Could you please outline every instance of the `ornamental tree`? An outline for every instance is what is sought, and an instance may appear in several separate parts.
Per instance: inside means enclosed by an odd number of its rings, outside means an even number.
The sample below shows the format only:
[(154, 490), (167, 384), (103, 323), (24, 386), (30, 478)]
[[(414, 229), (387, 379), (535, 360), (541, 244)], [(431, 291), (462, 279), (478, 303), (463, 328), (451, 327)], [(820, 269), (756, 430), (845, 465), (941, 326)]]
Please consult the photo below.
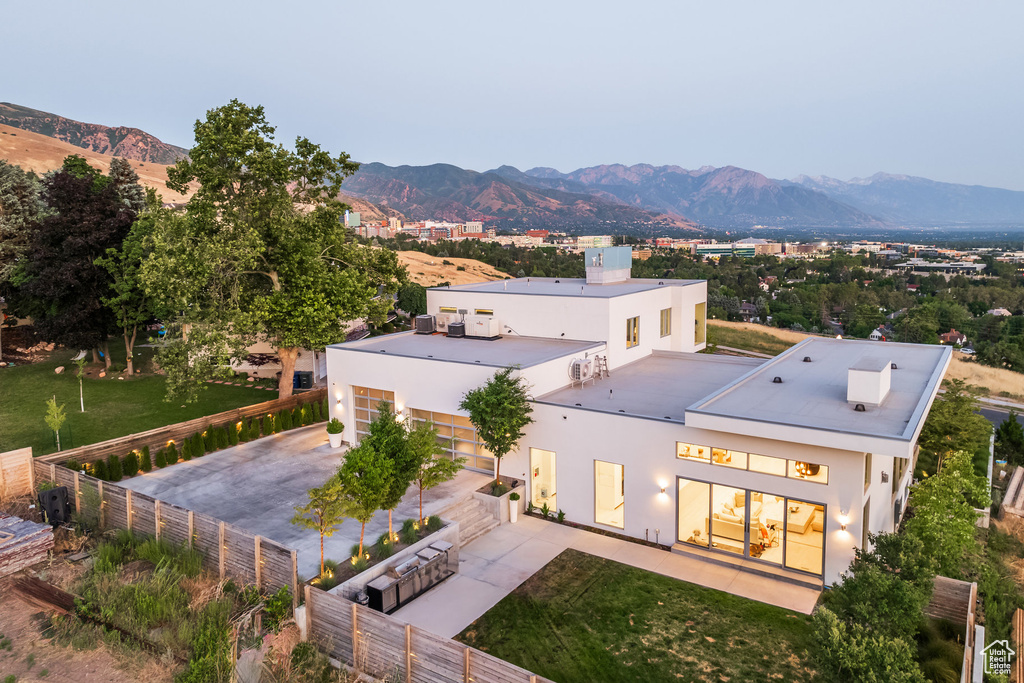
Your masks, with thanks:
[(417, 474), (418, 464), (413, 458), (408, 448), (406, 428), (394, 413), (389, 402), (381, 401), (378, 405), (378, 415), (369, 425), (367, 435), (361, 440), (380, 456), (392, 462), (392, 476), (389, 481), (388, 488), (382, 508), (388, 510), (388, 536), (394, 536), (392, 520), (394, 511)]
[(447, 450), (438, 440), (438, 431), (430, 421), (419, 424), (407, 433), (407, 446), (411, 462), (416, 466), (415, 482), (418, 488), (419, 502), (419, 521), (423, 523), (423, 492), (452, 479), (457, 475), (466, 461), (466, 457), (453, 458), (446, 457)]
[(324, 575), (324, 538), (332, 536), (348, 514), (347, 502), (342, 496), (341, 486), (337, 477), (331, 477), (323, 486), (311, 488), (307, 493), (308, 497), (307, 503), (302, 506), (295, 506), (295, 515), (290, 522), (300, 527), (317, 531), (320, 536), (320, 575)]
[(459, 405), (460, 409), (468, 412), (470, 420), (477, 430), (479, 436), (496, 460), (495, 485), (500, 484), (500, 459), (518, 447), (518, 442), (524, 434), (521, 429), (534, 421), (530, 416), (532, 409), (527, 395), (528, 387), (523, 376), (512, 377), (516, 367), (508, 367), (499, 371), (483, 386), (466, 393)]
[(185, 212), (160, 216), (153, 234), (154, 250), (142, 273), (149, 292), (157, 298), (169, 331), (159, 361), (167, 373), (169, 395), (193, 399), (203, 380), (220, 373), (232, 362), (244, 359), (246, 347), (262, 339), (272, 345), (282, 364), (278, 395), (291, 396), (295, 361), (301, 348), (320, 349), (343, 338), (346, 320), (365, 318), (382, 324), (404, 273), (394, 252), (359, 245), (340, 224), (346, 206), (338, 200), (341, 182), (359, 168), (344, 152), (335, 158), (305, 138), (298, 137), (292, 150), (274, 142), (274, 128), (267, 123), (263, 109), (234, 101), (211, 111), (195, 125), (195, 144), (187, 156), (168, 170), (168, 187), (180, 193), (195, 188)]
[(337, 477), (341, 487), (341, 497), (346, 501), (349, 515), (361, 523), (359, 555), (363, 553), (365, 526), (372, 518), (375, 512), (383, 508), (390, 491), (391, 481), (394, 475), (394, 462), (375, 451), (372, 446), (364, 441), (358, 446), (349, 450), (339, 471)]

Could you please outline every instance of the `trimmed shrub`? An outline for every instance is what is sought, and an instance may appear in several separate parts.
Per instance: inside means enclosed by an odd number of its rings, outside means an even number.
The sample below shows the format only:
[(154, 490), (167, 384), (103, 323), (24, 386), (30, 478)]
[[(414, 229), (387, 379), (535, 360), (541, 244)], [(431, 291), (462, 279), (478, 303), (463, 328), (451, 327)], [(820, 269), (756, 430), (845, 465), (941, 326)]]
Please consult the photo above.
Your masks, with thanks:
[(313, 423), (311, 408), (307, 405), (304, 405), (301, 409), (301, 425), (306, 426)]
[(262, 425), (262, 432), (264, 436), (268, 436), (276, 432), (275, 418), (269, 414), (263, 418)]
[(329, 419), (329, 409), (327, 399), (325, 399), (320, 403), (321, 420), (325, 421)]
[(379, 559), (386, 559), (392, 556), (395, 552), (394, 542), (389, 532), (385, 531), (378, 538), (374, 546), (374, 552)]
[(132, 451), (124, 457), (121, 463), (123, 475), (130, 478), (136, 476), (139, 470), (139, 457), (137, 451)]
[(167, 446), (165, 454), (165, 462), (167, 466), (169, 466), (178, 462), (180, 458), (180, 454), (176, 444), (172, 443)]
[(437, 515), (433, 515), (428, 518), (426, 526), (428, 531), (433, 532), (440, 530), (443, 526), (443, 522), (441, 518)]
[(217, 450), (227, 448), (229, 444), (229, 437), (227, 431), (223, 428), (215, 428), (214, 431)]
[(292, 429), (293, 426), (292, 415), (291, 411), (287, 410), (282, 410), (279, 415), (279, 420), (281, 424), (280, 431), (286, 431)]
[(158, 450), (154, 459), (154, 464), (157, 469), (165, 468), (166, 464), (165, 456), (167, 448), (163, 448)]
[(205, 453), (211, 453), (217, 449), (216, 435), (212, 425), (208, 425), (202, 436), (204, 444), (204, 449)]
[(301, 407), (297, 407), (292, 411), (293, 427), (303, 426), (302, 415), (303, 415)]
[(142, 453), (139, 464), (141, 471), (146, 472), (150, 472), (153, 466), (152, 464), (150, 452), (148, 446), (143, 448)]
[(65, 467), (71, 470), (80, 471), (82, 468), (81, 464), (75, 459), (68, 459), (64, 464)]
[(193, 436), (192, 449), (192, 454), (193, 458), (197, 458), (206, 454), (206, 444), (202, 433), (198, 433)]
[(321, 415), (320, 404), (318, 403), (311, 404), (311, 410), (312, 420), (315, 424), (322, 421)]
[(193, 439), (190, 437), (184, 440), (182, 445), (181, 454), (181, 459), (184, 461), (188, 461), (192, 459), (192, 447)]
[(244, 422), (242, 428), (237, 425), (228, 425), (226, 428), (229, 446), (234, 446), (238, 444), (240, 440), (240, 431), (244, 426)]
[(411, 545), (418, 540), (418, 531), (416, 521), (411, 519), (407, 519), (403, 521), (400, 536), (401, 542), (407, 545)]
[(101, 480), (108, 480), (107, 462), (101, 459), (92, 465), (92, 476)]
[(111, 454), (108, 458), (107, 464), (108, 476), (108, 480), (112, 482), (120, 481), (123, 478), (121, 461), (120, 457), (115, 454)]
[(250, 422), (249, 426), (249, 430), (248, 441), (256, 440), (260, 438), (260, 422), (258, 418), (253, 418)]

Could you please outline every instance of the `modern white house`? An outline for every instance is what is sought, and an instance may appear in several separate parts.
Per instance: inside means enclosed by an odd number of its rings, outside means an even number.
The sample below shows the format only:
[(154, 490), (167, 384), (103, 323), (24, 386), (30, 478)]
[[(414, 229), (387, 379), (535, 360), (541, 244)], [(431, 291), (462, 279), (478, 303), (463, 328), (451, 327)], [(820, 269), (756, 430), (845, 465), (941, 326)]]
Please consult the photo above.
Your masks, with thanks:
[(706, 282), (629, 279), (629, 248), (587, 249), (587, 279), (519, 279), (428, 290), (428, 309), (435, 327), (327, 347), (331, 415), (345, 422), (347, 440), (359, 441), (375, 414), (378, 401), (388, 399), (407, 420), (431, 420), (453, 452), (468, 457), (467, 467), (493, 473), (494, 462), (458, 405), (466, 392), (484, 384), (498, 369), (513, 365), (530, 386), (534, 423), (527, 427), (518, 451), (503, 458), (502, 473), (526, 481), (525, 497), (536, 506), (563, 511), (569, 521), (671, 546), (674, 551), (807, 583), (835, 584), (871, 531), (892, 531), (901, 518), (912, 474), (918, 436), (951, 357), (949, 347), (811, 338), (769, 361), (695, 353), (705, 347)]

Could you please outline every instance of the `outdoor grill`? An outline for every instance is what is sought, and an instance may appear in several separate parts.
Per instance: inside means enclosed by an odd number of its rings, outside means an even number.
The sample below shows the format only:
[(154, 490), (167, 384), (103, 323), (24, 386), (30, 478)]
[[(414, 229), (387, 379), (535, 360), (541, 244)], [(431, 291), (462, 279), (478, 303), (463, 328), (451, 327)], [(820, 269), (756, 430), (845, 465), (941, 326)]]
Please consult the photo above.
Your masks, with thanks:
[(452, 544), (444, 541), (439, 541), (419, 551), (413, 558), (387, 568), (386, 573), (369, 582), (366, 586), (369, 607), (385, 613), (389, 613), (407, 604), (457, 571), (458, 555)]

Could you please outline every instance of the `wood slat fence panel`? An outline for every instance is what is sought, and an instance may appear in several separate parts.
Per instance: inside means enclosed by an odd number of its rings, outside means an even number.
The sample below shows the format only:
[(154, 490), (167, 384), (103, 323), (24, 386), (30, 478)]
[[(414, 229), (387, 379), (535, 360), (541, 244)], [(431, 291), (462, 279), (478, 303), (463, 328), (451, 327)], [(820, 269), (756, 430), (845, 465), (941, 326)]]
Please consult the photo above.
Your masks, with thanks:
[(180, 445), (183, 439), (204, 430), (210, 425), (220, 428), (245, 420), (323, 400), (326, 396), (326, 387), (300, 393), (284, 399), (277, 399), (142, 432), (39, 457), (38, 461), (46, 463), (63, 463), (72, 458), (81, 463), (93, 463), (112, 454), (122, 456), (149, 445), (151, 451), (164, 447), (170, 440)]
[[(254, 584), (256, 580), (256, 535), (208, 516), (131, 491), (111, 482), (104, 482), (58, 465), (37, 462), (32, 463), (36, 481), (46, 481), (67, 486), (72, 505), (76, 496), (76, 482), (79, 504), (84, 507), (98, 504), (102, 508), (104, 528), (130, 529), (135, 533), (148, 536), (157, 535), (157, 507), (159, 503), (159, 537), (179, 545), (192, 544), (203, 556), (203, 567), (214, 573), (219, 573), (223, 557), (224, 575), (244, 585)], [(260, 587), (266, 591), (274, 591), (286, 586), (295, 594), (296, 559), (294, 551), (276, 542), (260, 538)], [(224, 530), (224, 543), (220, 543), (222, 525)], [(192, 538), (188, 537), (191, 519)], [(129, 525), (129, 506), (132, 514)]]
[[(363, 673), (417, 683), (464, 683), (467, 679), (479, 683), (552, 683), (546, 679), (505, 661), (460, 643), (405, 624), (391, 617), (354, 603), (342, 597), (306, 586), (307, 631), (311, 640), (326, 653)], [(411, 661), (411, 671), (406, 672), (406, 661)], [(353, 635), (353, 614), (357, 627)]]
[(0, 454), (0, 501), (32, 494), (34, 493), (34, 483), (33, 460), (31, 448), (24, 448)]

